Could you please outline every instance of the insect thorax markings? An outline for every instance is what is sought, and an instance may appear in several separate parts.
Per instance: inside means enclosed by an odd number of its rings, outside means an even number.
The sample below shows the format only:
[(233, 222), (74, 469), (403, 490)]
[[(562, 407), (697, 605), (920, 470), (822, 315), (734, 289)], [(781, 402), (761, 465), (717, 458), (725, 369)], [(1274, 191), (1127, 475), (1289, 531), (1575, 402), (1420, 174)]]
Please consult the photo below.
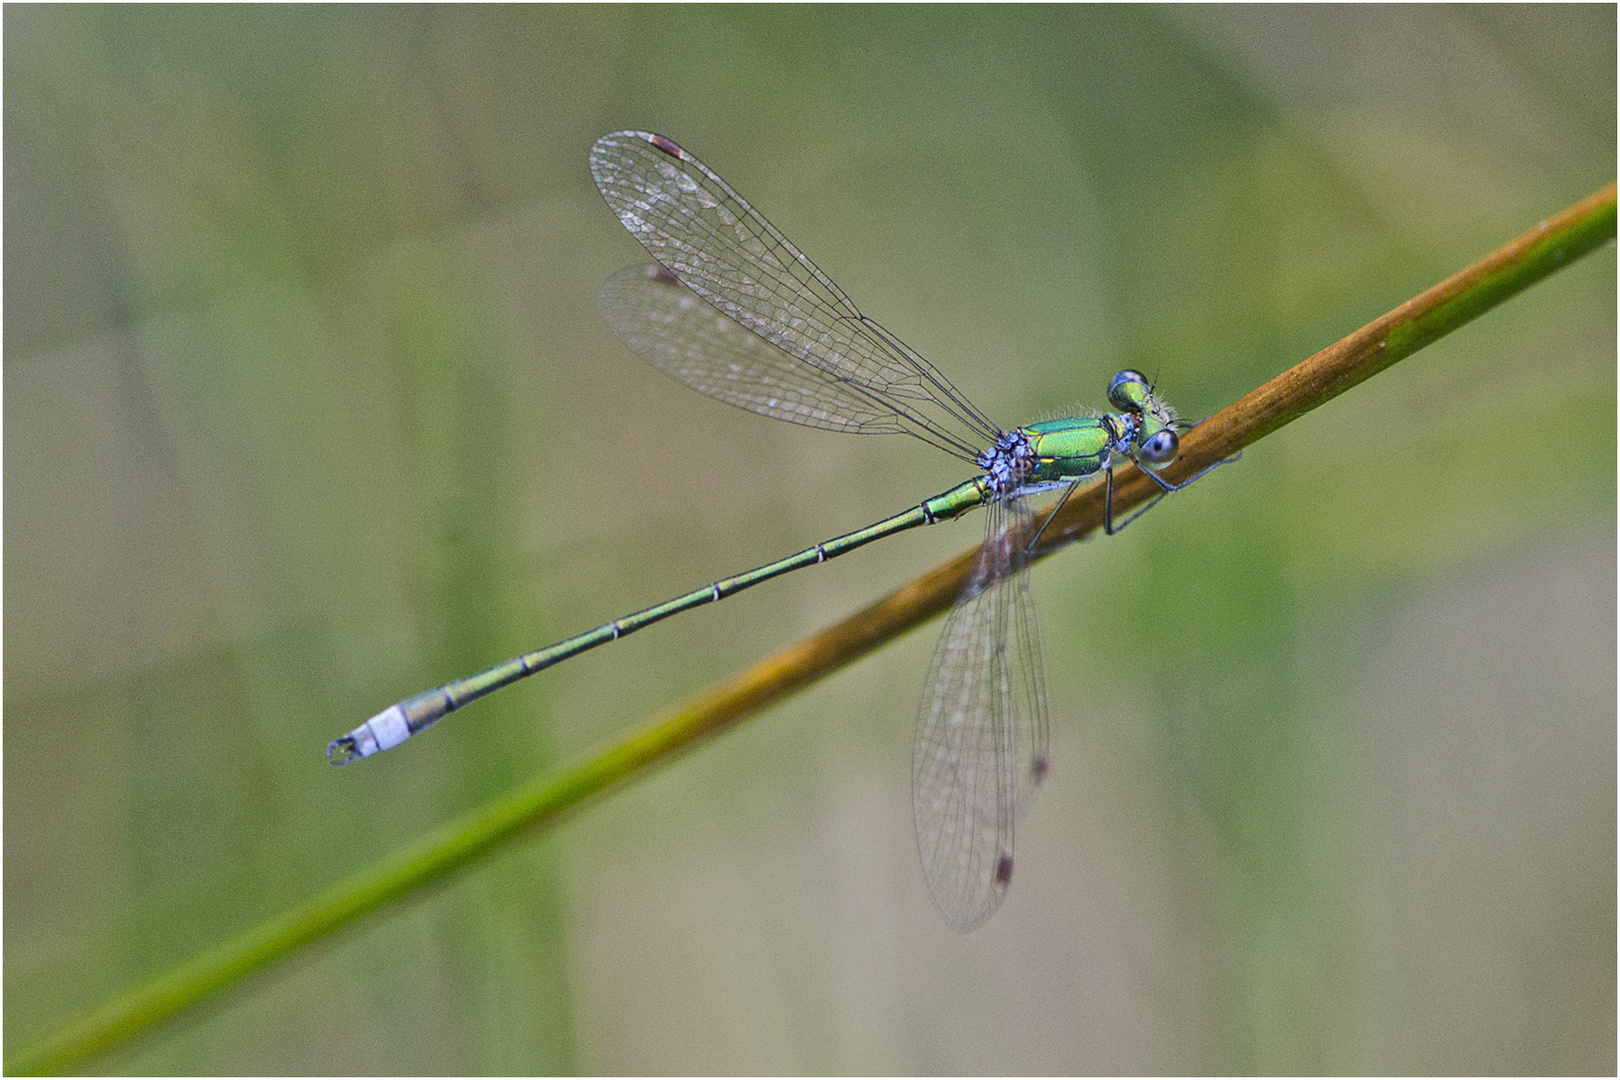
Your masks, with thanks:
[(1137, 419), (1132, 413), (1085, 417), (1072, 417), (1042, 422), (1019, 429), (1017, 433), (1027, 445), (1031, 463), (1018, 483), (1023, 493), (1066, 487), (1078, 479), (1096, 474), (1108, 466), (1114, 454), (1129, 456), (1137, 433)]

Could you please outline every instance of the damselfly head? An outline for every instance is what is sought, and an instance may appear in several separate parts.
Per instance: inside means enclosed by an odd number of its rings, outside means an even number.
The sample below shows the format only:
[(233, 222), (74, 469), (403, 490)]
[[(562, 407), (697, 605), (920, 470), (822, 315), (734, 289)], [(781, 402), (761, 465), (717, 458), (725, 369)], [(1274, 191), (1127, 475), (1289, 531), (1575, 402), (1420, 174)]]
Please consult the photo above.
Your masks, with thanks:
[(1178, 423), (1173, 410), (1154, 393), (1152, 386), (1139, 371), (1127, 369), (1119, 372), (1111, 379), (1108, 390), (1109, 400), (1129, 422), (1130, 454), (1142, 467), (1158, 471), (1173, 463), (1179, 452), (1179, 440), (1175, 429)]

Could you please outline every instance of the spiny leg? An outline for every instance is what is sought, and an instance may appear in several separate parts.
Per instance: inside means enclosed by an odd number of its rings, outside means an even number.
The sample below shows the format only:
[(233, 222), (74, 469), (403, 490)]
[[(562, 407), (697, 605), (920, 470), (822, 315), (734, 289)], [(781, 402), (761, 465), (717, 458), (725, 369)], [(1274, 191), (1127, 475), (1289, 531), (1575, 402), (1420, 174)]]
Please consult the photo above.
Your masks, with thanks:
[(1160, 493), (1117, 525), (1111, 523), (1111, 498), (1105, 516), (1105, 531), (1111, 536), (1116, 534), (1156, 505), (1168, 494), (1182, 490), (1221, 465), (1239, 460), (1240, 454), (1213, 463), (1192, 476), (1178, 483), (1171, 483), (1150, 469), (1140, 469), (1162, 489)]

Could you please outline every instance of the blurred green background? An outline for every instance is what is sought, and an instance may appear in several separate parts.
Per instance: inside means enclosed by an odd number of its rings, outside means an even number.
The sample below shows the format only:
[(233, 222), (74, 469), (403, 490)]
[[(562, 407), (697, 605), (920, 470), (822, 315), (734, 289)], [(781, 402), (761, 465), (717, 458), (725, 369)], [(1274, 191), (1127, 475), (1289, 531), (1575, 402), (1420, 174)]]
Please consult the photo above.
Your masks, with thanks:
[[(839, 438), (707, 402), (641, 364), (598, 320), (595, 285), (643, 254), (595, 193), (585, 158), (597, 135), (632, 126), (670, 134), (728, 179), (879, 319), (1006, 425), (1099, 405), (1112, 371), (1142, 367), (1186, 416), (1203, 416), (1614, 178), (1617, 154), (1614, 8), (636, 8), (6, 8), (4, 43), (4, 1021), (8, 1049), (237, 932), (762, 655), (859, 607), (977, 539), (979, 521), (909, 535), (685, 616), (492, 697), (390, 755), (338, 772), (321, 758), (326, 741), (399, 698), (898, 510), (963, 478), (950, 460), (910, 440)], [(936, 624), (400, 910), (96, 1065), (118, 1072), (1084, 1073), (1089, 1072), (1613, 1072), (1616, 1067), (1616, 257), (1611, 245), (1263, 443), (1117, 537), (1075, 547), (1035, 571), (1050, 670), (1054, 773), (1019, 838), (1019, 880), (987, 928), (957, 937), (933, 913), (911, 847), (908, 746)]]

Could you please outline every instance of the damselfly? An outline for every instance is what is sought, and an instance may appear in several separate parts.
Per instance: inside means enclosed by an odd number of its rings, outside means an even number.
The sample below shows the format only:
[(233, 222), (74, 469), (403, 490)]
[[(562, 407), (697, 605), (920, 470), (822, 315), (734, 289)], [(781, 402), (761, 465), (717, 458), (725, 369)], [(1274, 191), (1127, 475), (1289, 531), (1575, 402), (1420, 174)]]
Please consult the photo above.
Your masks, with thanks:
[(748, 572), (727, 578), (391, 706), (327, 747), (328, 759), (340, 765), (397, 745), (459, 707), (526, 676), (670, 616), (905, 530), (957, 517), (980, 504), (987, 507), (985, 535), (974, 569), (949, 616), (928, 675), (916, 724), (912, 769), (913, 809), (918, 849), (932, 900), (950, 927), (969, 931), (997, 909), (1012, 878), (1014, 829), (1048, 770), (1048, 728), (1040, 638), (1025, 571), (1051, 515), (1037, 524), (1031, 501), (1042, 492), (1061, 492), (1059, 502), (1100, 472), (1106, 485), (1105, 532), (1118, 531), (1111, 512), (1113, 465), (1132, 460), (1168, 494), (1204, 475), (1173, 484), (1156, 474), (1177, 459), (1181, 423), (1138, 371), (1119, 371), (1107, 387), (1113, 413), (1053, 420), (1004, 431), (969, 402), (935, 367), (857, 309), (841, 289), (715, 173), (665, 136), (626, 130), (599, 138), (590, 155), (591, 172), (605, 200), (658, 265), (625, 269), (600, 287), (598, 307), (616, 334), (653, 366), (706, 395), (766, 416), (836, 432), (910, 434), (973, 466), (974, 477), (905, 511)]

